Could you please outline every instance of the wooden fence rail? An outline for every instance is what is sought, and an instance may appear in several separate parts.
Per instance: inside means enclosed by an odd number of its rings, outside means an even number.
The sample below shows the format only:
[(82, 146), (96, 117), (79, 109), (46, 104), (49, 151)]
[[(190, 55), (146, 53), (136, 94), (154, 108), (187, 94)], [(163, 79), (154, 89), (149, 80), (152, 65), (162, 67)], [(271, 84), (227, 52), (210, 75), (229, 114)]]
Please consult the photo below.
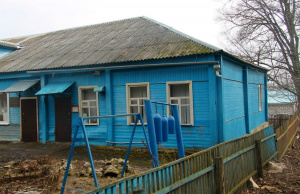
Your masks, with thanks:
[(297, 111), (296, 114), (290, 118), (290, 119), (285, 122), (279, 127), (275, 129), (276, 134), (277, 138), (278, 156), (280, 158), (284, 155), (287, 149), (293, 140), (299, 128), (299, 119)]
[[(210, 148), (170, 163), (137, 175), (124, 178), (118, 181), (103, 187), (95, 189), (87, 193), (103, 193), (107, 194), (124, 193), (233, 193), (243, 185), (248, 179), (259, 171), (261, 173), (262, 166), (264, 165), (277, 154), (277, 150), (273, 125), (256, 133), (226, 142), (222, 143)], [(260, 156), (260, 162), (257, 162), (257, 150), (259, 150)], [(258, 147), (255, 142), (260, 142)]]

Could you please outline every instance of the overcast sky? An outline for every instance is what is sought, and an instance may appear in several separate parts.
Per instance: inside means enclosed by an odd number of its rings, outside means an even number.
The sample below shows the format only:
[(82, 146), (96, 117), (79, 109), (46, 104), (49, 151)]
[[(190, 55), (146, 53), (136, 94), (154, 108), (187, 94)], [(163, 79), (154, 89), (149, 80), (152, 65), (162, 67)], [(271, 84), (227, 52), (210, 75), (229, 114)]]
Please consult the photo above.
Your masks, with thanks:
[(172, 0), (152, 0), (148, 1), (138, 0), (72, 0), (1, 0), (0, 7), (0, 39), (23, 36), (53, 31), (75, 27), (101, 23), (134, 17), (145, 16), (151, 18), (198, 39), (213, 45), (220, 47), (221, 33), (221, 24), (215, 21), (216, 11), (220, 4), (219, 0), (186, 0), (182, 1)]

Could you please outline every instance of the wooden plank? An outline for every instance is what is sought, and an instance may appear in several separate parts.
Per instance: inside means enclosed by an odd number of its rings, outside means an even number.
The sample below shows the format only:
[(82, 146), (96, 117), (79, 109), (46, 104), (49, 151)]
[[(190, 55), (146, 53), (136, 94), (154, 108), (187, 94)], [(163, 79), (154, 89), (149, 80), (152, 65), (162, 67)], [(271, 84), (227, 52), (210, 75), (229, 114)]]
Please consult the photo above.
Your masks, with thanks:
[(212, 166), (209, 167), (195, 174), (180, 181), (168, 187), (163, 189), (163, 190), (158, 191), (156, 194), (162, 194), (173, 191), (174, 190), (189, 182), (190, 182), (199, 177), (200, 177), (205, 174), (213, 170), (215, 168)]
[(219, 194), (225, 194), (225, 190), (224, 173), (224, 166), (223, 159), (222, 157), (218, 157), (215, 159), (215, 163), (216, 169), (215, 168), (216, 180), (216, 193)]
[(255, 140), (256, 157), (256, 163), (258, 175), (261, 178), (263, 178), (263, 168), (262, 155), (261, 144), (261, 140)]

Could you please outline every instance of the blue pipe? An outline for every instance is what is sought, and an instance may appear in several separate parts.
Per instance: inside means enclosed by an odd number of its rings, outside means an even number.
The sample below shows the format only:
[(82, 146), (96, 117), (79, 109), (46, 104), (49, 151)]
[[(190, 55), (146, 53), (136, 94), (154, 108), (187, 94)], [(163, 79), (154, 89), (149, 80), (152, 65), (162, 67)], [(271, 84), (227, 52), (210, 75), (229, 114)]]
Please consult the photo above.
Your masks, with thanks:
[(140, 115), (136, 117), (134, 125), (132, 134), (131, 135), (130, 142), (127, 150), (126, 157), (124, 163), (123, 170), (122, 168), (121, 178), (123, 178), (125, 172), (126, 166), (128, 160), (129, 154), (133, 140), (135, 131), (136, 129), (137, 121), (142, 119), (139, 118), (141, 118)]
[(63, 183), (62, 185), (60, 194), (63, 194), (64, 192), (65, 187), (67, 179), (69, 169), (72, 157), (75, 144), (78, 131), (79, 127), (81, 124), (81, 120), (79, 117), (77, 125), (74, 135), (74, 136), (72, 140), (72, 143), (69, 155), (67, 164), (64, 176)]
[(173, 114), (175, 121), (175, 127), (177, 143), (178, 148), (179, 158), (184, 158), (185, 156), (183, 141), (182, 136), (180, 121), (179, 116), (178, 105), (172, 105)]
[[(156, 159), (157, 168), (159, 165), (159, 161), (157, 145), (156, 136), (154, 126), (153, 116), (152, 112), (151, 101), (149, 100), (145, 100), (145, 107), (147, 120), (148, 130), (150, 144), (151, 152), (154, 158), (155, 161)], [(154, 164), (152, 164), (153, 168), (155, 167)]]

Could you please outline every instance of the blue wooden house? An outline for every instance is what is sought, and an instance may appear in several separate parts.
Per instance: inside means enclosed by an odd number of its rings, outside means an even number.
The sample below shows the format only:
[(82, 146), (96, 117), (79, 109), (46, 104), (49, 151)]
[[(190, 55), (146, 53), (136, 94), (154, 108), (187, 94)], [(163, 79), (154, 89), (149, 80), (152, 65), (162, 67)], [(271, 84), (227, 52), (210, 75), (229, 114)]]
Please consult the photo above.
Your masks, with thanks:
[[(165, 25), (151, 19), (142, 17), (52, 32), (23, 38), (17, 49), (10, 49), (10, 53), (0, 58), (0, 141), (38, 141), (42, 142), (69, 141), (76, 125), (78, 116), (90, 116), (111, 115), (141, 112), (146, 123), (144, 104), (144, 100), (147, 99), (178, 104), (179, 108), (184, 144), (185, 148), (200, 147), (209, 147), (221, 142), (246, 135), (266, 125), (268, 119), (267, 104), (267, 70), (241, 60), (227, 52), (175, 30)], [(120, 117), (106, 120), (90, 120), (85, 123), (91, 143), (98, 145), (106, 145), (110, 143), (128, 142), (132, 131), (133, 118)], [(166, 147), (176, 147), (176, 139), (171, 134), (168, 142), (163, 145)], [(168, 115), (169, 111), (158, 107), (158, 113)], [(141, 131), (137, 129), (136, 138), (143, 137)], [(3, 40), (9, 42), (16, 42), (17, 38)]]

